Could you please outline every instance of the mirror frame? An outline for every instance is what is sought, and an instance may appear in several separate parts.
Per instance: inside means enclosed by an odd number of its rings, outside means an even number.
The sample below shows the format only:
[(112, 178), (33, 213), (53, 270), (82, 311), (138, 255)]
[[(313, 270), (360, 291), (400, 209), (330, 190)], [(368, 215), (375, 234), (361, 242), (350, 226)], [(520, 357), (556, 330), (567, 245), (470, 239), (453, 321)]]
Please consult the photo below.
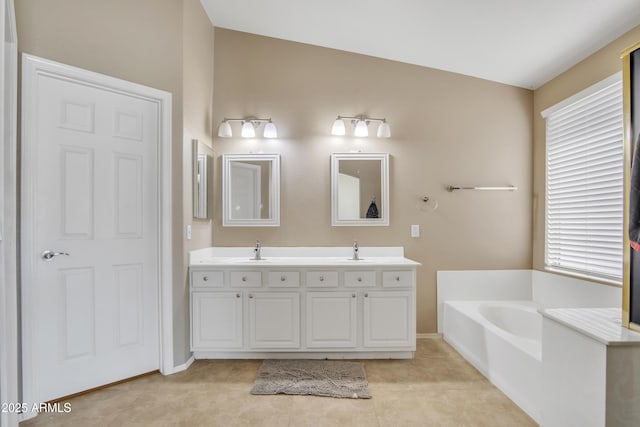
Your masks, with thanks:
[[(332, 226), (389, 226), (389, 153), (335, 153), (331, 155), (331, 192)], [(338, 184), (339, 162), (342, 160), (375, 160), (380, 161), (381, 165), (381, 217), (377, 219), (368, 219), (364, 218), (358, 219), (350, 219), (346, 220), (338, 218)]]
[[(222, 194), (223, 226), (228, 227), (276, 227), (280, 225), (280, 154), (222, 154)], [(231, 192), (229, 186), (231, 184), (230, 167), (232, 161), (271, 161), (271, 167), (269, 203), (273, 214), (271, 218), (259, 219), (233, 219), (230, 212), (231, 206)]]
[[(213, 153), (210, 148), (204, 144), (200, 144), (197, 139), (192, 139), (192, 188), (193, 210), (193, 218), (198, 219), (209, 219), (210, 206), (209, 187), (212, 168), (210, 168), (212, 161)], [(202, 165), (202, 177), (199, 177), (200, 167)]]

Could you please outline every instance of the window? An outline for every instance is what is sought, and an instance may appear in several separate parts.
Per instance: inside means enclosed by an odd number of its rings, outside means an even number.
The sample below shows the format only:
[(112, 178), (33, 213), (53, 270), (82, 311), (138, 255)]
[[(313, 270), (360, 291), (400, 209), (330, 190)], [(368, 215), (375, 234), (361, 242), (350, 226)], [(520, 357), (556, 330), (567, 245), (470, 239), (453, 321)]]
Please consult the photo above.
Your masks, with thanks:
[(546, 174), (545, 261), (547, 268), (589, 277), (621, 282), (623, 269), (623, 103), (621, 77), (619, 73), (542, 112), (542, 116), (546, 119)]

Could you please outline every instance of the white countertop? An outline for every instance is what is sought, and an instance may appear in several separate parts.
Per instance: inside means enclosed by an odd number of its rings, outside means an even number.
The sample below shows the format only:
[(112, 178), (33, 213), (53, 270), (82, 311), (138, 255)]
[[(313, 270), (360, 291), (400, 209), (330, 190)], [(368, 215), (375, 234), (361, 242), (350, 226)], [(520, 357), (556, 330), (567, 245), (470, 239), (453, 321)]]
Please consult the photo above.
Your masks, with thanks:
[(618, 346), (623, 345), (640, 345), (640, 333), (624, 328), (621, 324), (622, 313), (620, 308), (549, 308), (538, 310), (542, 315), (547, 318), (562, 324), (606, 345)]
[(214, 247), (189, 252), (189, 267), (203, 267), (207, 266), (224, 267), (327, 267), (331, 266), (342, 267), (370, 268), (383, 267), (406, 267), (413, 268), (422, 264), (404, 257), (403, 247), (359, 247), (360, 260), (351, 259), (353, 252), (352, 247), (263, 247), (261, 251), (262, 260), (253, 260), (253, 247)]

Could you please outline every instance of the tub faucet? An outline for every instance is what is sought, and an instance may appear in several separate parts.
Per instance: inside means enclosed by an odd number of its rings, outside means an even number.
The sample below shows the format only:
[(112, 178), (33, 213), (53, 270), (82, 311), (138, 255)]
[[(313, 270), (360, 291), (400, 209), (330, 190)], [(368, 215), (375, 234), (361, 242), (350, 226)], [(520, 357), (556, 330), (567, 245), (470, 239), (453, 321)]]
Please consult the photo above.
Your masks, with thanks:
[(360, 259), (359, 254), (359, 248), (357, 240), (354, 240), (353, 245), (353, 256), (352, 260), (358, 260)]
[(261, 260), (261, 244), (259, 240), (256, 240), (256, 245), (254, 249), (253, 248), (254, 254), (254, 260)]

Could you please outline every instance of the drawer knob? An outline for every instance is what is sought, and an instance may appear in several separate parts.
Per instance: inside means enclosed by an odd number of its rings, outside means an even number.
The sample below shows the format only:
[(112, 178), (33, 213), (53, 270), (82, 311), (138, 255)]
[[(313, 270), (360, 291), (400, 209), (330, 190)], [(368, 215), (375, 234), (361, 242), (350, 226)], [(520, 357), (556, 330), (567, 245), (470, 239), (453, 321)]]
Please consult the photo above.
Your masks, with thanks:
[(356, 298), (356, 294), (354, 292), (352, 295), (352, 298)]
[(358, 282), (362, 282), (362, 278), (360, 277), (358, 277), (357, 280)]
[(319, 279), (320, 282), (323, 282), (325, 280), (324, 276), (320, 276)]
[(249, 298), (252, 299), (255, 297), (251, 294), (249, 294)]
[(283, 282), (286, 281), (286, 277), (285, 276), (281, 276), (280, 280)]
[(204, 276), (203, 278), (203, 282), (204, 280), (205, 282), (209, 280), (208, 277), (209, 276)]
[(364, 297), (368, 298), (368, 293), (366, 293), (365, 292)]
[(241, 297), (240, 293), (237, 293), (236, 296), (236, 298), (240, 298)]
[(395, 280), (398, 281), (400, 281), (400, 276), (395, 276)]
[(244, 282), (248, 281), (247, 280), (247, 277), (245, 276), (243, 276), (241, 280)]

